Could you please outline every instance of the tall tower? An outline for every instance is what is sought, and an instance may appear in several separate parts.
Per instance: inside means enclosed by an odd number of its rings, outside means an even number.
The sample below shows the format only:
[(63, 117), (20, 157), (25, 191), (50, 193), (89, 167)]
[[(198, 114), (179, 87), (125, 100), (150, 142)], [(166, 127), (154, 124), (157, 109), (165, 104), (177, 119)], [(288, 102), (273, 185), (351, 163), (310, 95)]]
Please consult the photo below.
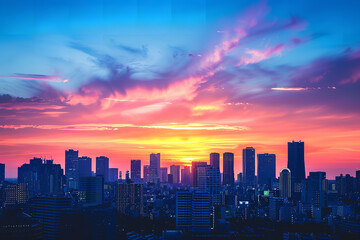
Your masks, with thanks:
[(198, 187), (198, 168), (202, 166), (207, 166), (207, 163), (205, 162), (197, 162), (193, 161), (192, 164), (192, 170), (191, 168), (192, 173), (193, 187)]
[(160, 179), (160, 153), (154, 154), (156, 153), (151, 153), (150, 156), (150, 182), (154, 182), (155, 183), (159, 181)]
[(136, 182), (138, 182), (141, 178), (141, 160), (131, 160), (131, 179)]
[(78, 187), (79, 176), (78, 167), (78, 151), (72, 150), (74, 149), (68, 149), (70, 150), (65, 150), (65, 175), (67, 179), (67, 183), (69, 188), (73, 188), (77, 189)]
[(104, 182), (108, 182), (109, 180), (109, 158), (108, 158), (104, 156), (99, 156), (101, 157), (96, 157), (96, 176), (103, 176), (104, 178)]
[(288, 162), (287, 166), (289, 170), (290, 168), (291, 174), (291, 185), (292, 195), (296, 200), (300, 200), (301, 196), (302, 185), (302, 181), (305, 180), (305, 172), (304, 151), (304, 142), (300, 141), (299, 142), (291, 141), (293, 142), (288, 142)]
[(254, 186), (255, 184), (255, 149), (252, 147), (245, 147), (247, 148), (243, 149), (243, 174), (244, 182), (246, 186)]
[(180, 166), (178, 165), (171, 165), (170, 168), (170, 174), (174, 175), (173, 176), (173, 183), (176, 184), (180, 183)]
[(276, 166), (276, 158), (275, 154), (271, 154), (266, 153), (262, 154), (257, 154), (258, 162), (258, 166), (257, 164), (258, 169), (257, 173), (258, 179), (258, 183), (260, 187), (264, 187), (267, 189), (269, 188), (271, 184), (271, 180), (275, 178)]
[(86, 156), (83, 156), (78, 158), (79, 176), (79, 180), (82, 177), (91, 177), (91, 170), (92, 160), (91, 158)]
[(287, 168), (283, 168), (280, 172), (280, 194), (282, 198), (291, 198), (291, 171)]
[(214, 167), (212, 168), (218, 168), (219, 170), (220, 166), (220, 154), (218, 153), (213, 152), (215, 153), (210, 153), (210, 166)]
[(226, 185), (233, 185), (234, 183), (234, 154), (229, 152), (225, 152), (223, 155), (223, 184)]

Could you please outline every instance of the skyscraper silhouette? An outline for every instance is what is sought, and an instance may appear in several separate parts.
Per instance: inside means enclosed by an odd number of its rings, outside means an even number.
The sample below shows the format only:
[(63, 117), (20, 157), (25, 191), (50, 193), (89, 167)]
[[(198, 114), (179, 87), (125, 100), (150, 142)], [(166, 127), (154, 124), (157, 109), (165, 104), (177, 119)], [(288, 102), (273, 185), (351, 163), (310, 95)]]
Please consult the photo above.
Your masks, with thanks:
[(79, 178), (84, 177), (90, 177), (91, 175), (91, 170), (92, 160), (91, 158), (86, 156), (83, 156), (78, 158), (78, 164), (79, 174)]
[(170, 174), (174, 175), (173, 176), (173, 183), (176, 184), (180, 183), (180, 165), (171, 165), (170, 168)]
[(271, 154), (266, 153), (262, 154), (257, 154), (258, 160), (258, 166), (257, 164), (258, 169), (257, 173), (258, 179), (258, 183), (261, 187), (270, 188), (271, 182), (271, 180), (275, 178), (276, 174), (275, 175), (276, 169), (276, 158), (275, 154)]
[(99, 156), (101, 157), (96, 157), (96, 176), (103, 176), (104, 178), (104, 182), (108, 182), (109, 180), (109, 158), (108, 158), (104, 156)]
[(197, 187), (198, 185), (198, 170), (197, 172), (198, 167), (205, 166), (207, 166), (207, 163), (205, 162), (197, 162), (193, 161), (192, 164), (192, 173), (193, 183), (193, 187)]
[(151, 153), (150, 156), (150, 182), (154, 182), (155, 183), (159, 181), (160, 181), (160, 153), (154, 154), (156, 153)]
[(220, 166), (220, 154), (218, 153), (212, 152), (214, 153), (210, 153), (210, 166), (214, 167), (212, 168), (218, 168), (219, 170)]
[(223, 184), (226, 185), (233, 185), (234, 183), (234, 154), (229, 152), (225, 152), (223, 155)]
[(79, 175), (78, 168), (79, 170), (78, 161), (78, 151), (72, 150), (74, 149), (70, 149), (65, 151), (65, 175), (67, 179), (67, 183), (69, 188), (73, 188), (76, 189), (78, 188), (79, 180)]
[(247, 148), (243, 149), (243, 175), (245, 186), (254, 186), (255, 184), (255, 149), (252, 147), (245, 147)]
[(280, 196), (283, 198), (291, 198), (291, 171), (287, 168), (283, 168), (280, 172)]
[(138, 182), (141, 178), (141, 160), (131, 160), (131, 179), (136, 182)]
[(288, 142), (288, 162), (287, 167), (290, 169), (291, 173), (291, 183), (292, 197), (296, 200), (300, 200), (301, 196), (302, 185), (302, 181), (305, 180), (305, 173), (304, 152), (304, 142), (300, 141), (299, 142), (291, 141), (293, 142)]
[(5, 164), (0, 163), (0, 183), (4, 181), (5, 179)]

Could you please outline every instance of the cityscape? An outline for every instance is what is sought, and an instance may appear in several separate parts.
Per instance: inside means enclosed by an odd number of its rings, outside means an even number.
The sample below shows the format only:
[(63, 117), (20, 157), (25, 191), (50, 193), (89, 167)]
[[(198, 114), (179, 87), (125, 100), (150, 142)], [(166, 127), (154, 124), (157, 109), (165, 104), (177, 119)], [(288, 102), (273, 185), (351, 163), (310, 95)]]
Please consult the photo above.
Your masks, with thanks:
[[(208, 161), (193, 161), (190, 166), (171, 165), (170, 168), (162, 167), (160, 153), (151, 153), (148, 160), (130, 160), (130, 169), (124, 173), (115, 168), (109, 168), (110, 159), (105, 156), (96, 157), (96, 169), (92, 169), (92, 157), (80, 156), (78, 150), (69, 149), (65, 151), (65, 169), (52, 160), (35, 157), (19, 167), (17, 182), (5, 180), (5, 164), (0, 164), (0, 239), (168, 239), (359, 239), (360, 233), (360, 170), (356, 170), (355, 177), (349, 174), (337, 176), (333, 179), (326, 179), (326, 172), (311, 172), (306, 176), (305, 144), (301, 141), (288, 142), (288, 158), (287, 167), (276, 173), (276, 155), (268, 153), (257, 153), (253, 147), (247, 147), (242, 150), (242, 161), (243, 171), (239, 173), (234, 172), (234, 152), (210, 153)], [(219, 172), (221, 163), (223, 172)]]

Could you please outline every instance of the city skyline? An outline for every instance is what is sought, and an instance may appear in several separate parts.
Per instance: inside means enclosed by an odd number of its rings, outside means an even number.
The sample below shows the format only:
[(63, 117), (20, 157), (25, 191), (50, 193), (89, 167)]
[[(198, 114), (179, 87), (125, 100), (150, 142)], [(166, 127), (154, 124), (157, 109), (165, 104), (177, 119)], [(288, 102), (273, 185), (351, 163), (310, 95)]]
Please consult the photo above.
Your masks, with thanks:
[(52, 158), (64, 167), (63, 149), (80, 149), (82, 156), (90, 156), (94, 165), (97, 156), (104, 155), (113, 161), (110, 167), (124, 171), (129, 170), (129, 159), (139, 159), (146, 161), (149, 153), (161, 153), (164, 166), (191, 164), (192, 160), (207, 161), (210, 152), (233, 152), (235, 156), (235, 174), (241, 171), (241, 152), (244, 147), (253, 146), (257, 153), (276, 153), (277, 171), (287, 166), (287, 149), (284, 143), (298, 138), (307, 143), (306, 156), (307, 171), (326, 171), (331, 178), (342, 173), (350, 173), (359, 168), (360, 151), (359, 144), (360, 114), (358, 104), (360, 100), (360, 72), (359, 29), (354, 27), (359, 23), (357, 10), (359, 3), (355, 1), (328, 2), (326, 5), (308, 0), (295, 3), (283, 1), (225, 1), (220, 4), (216, 1), (165, 1), (152, 5), (146, 1), (114, 2), (90, 0), (87, 4), (78, 4), (65, 0), (60, 7), (52, 3), (19, 1), (18, 6), (7, 2), (0, 10), (0, 19), (8, 23), (0, 25), (0, 136), (0, 161), (7, 165), (7, 177), (15, 177), (17, 167), (34, 156)]

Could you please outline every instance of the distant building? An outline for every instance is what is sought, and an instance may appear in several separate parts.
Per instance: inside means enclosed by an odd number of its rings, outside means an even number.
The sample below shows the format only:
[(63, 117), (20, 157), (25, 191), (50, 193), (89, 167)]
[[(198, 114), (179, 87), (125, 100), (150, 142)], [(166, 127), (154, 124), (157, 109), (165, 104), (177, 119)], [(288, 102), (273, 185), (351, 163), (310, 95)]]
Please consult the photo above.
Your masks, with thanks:
[(210, 166), (212, 166), (214, 168), (220, 168), (220, 154), (218, 153), (212, 152), (214, 153), (210, 153)]
[(178, 165), (171, 165), (170, 168), (170, 174), (174, 175), (173, 176), (173, 183), (175, 184), (179, 184), (180, 182), (180, 166)]
[(96, 157), (96, 176), (103, 176), (104, 178), (104, 183), (109, 182), (109, 158), (108, 158), (104, 156), (99, 156), (101, 157)]
[(70, 149), (65, 151), (65, 175), (67, 180), (67, 184), (69, 188), (76, 189), (78, 189), (79, 172), (78, 159), (78, 151), (72, 150), (74, 149)]
[(279, 211), (283, 203), (283, 198), (275, 197), (270, 197), (269, 200), (269, 218), (274, 221), (278, 221), (279, 219)]
[(259, 186), (263, 188), (268, 189), (271, 187), (271, 180), (275, 178), (276, 176), (276, 158), (275, 154), (271, 154), (266, 153), (262, 154), (257, 154), (258, 162), (258, 172), (257, 170), (258, 182)]
[(109, 168), (109, 182), (116, 182), (118, 179), (118, 168)]
[(303, 181), (302, 197), (302, 201), (305, 203), (309, 203), (317, 207), (318, 207), (322, 208), (327, 207), (327, 198), (328, 182), (326, 179), (326, 173), (324, 172), (310, 172), (308, 177), (307, 179)]
[(234, 183), (234, 154), (229, 152), (225, 152), (223, 155), (223, 184), (226, 185), (233, 185)]
[(220, 199), (221, 181), (220, 171), (219, 168), (214, 168), (210, 166), (204, 166), (198, 168), (198, 188), (200, 192), (205, 192), (210, 194), (212, 203), (221, 203)]
[(148, 165), (144, 165), (143, 168), (143, 174), (144, 182), (149, 182), (150, 180), (150, 166)]
[(197, 169), (198, 167), (203, 166), (207, 166), (207, 163), (205, 162), (197, 162), (193, 161), (192, 164), (192, 170), (191, 168), (192, 173), (193, 187), (197, 187), (198, 186), (197, 179), (198, 181), (197, 173), (198, 175)]
[(0, 183), (4, 181), (5, 179), (5, 164), (1, 163), (0, 164)]
[(139, 216), (143, 214), (143, 184), (141, 183), (132, 183), (126, 182), (128, 183), (118, 183), (117, 188), (116, 202), (117, 210), (120, 213), (125, 214), (123, 215)]
[(190, 166), (184, 166), (183, 170), (182, 168), (181, 171), (181, 183), (186, 186), (190, 186), (192, 184), (191, 177)]
[(341, 196), (355, 192), (356, 183), (356, 179), (348, 174), (345, 175), (345, 177), (342, 173), (340, 176), (336, 176), (335, 179), (335, 186), (337, 193), (338, 191), (339, 196)]
[(150, 182), (157, 183), (159, 180), (160, 182), (160, 153), (154, 154), (156, 153), (151, 153), (150, 156), (150, 172), (149, 176), (150, 178)]
[(168, 183), (173, 184), (173, 175), (172, 174), (168, 174), (167, 177), (168, 180), (167, 181)]
[(168, 175), (168, 168), (166, 167), (161, 167), (160, 170), (160, 182), (164, 182), (163, 183), (168, 181), (167, 177)]
[(291, 173), (291, 181), (292, 187), (291, 186), (292, 193), (292, 197), (296, 200), (301, 200), (302, 181), (305, 180), (305, 172), (304, 151), (304, 142), (300, 141), (299, 142), (291, 141), (293, 142), (288, 142), (288, 161), (287, 168), (290, 169)]
[(53, 164), (53, 160), (43, 160), (40, 158), (34, 158), (30, 160), (30, 164), (24, 164), (18, 168), (18, 183), (26, 183), (29, 190), (30, 196), (33, 196), (37, 194), (56, 193), (62, 192), (63, 188), (63, 171), (61, 168), (60, 164)]
[(104, 197), (104, 181), (103, 176), (97, 176), (93, 177), (88, 177), (80, 178), (80, 185), (79, 189), (80, 201), (81, 202), (86, 206), (93, 206), (100, 205), (103, 203)]
[(141, 160), (131, 160), (131, 180), (135, 182), (139, 182), (141, 179)]
[(90, 177), (92, 176), (91, 169), (92, 164), (92, 160), (91, 158), (86, 156), (83, 156), (78, 158), (79, 179), (83, 177)]
[(255, 174), (255, 149), (252, 147), (245, 147), (247, 148), (243, 149), (242, 155), (243, 159), (243, 176), (244, 180), (243, 181), (246, 186), (254, 187), (256, 181)]
[(291, 177), (291, 173), (290, 169), (286, 168), (283, 168), (280, 172), (280, 181), (279, 185), (280, 191), (280, 196), (285, 199), (286, 198), (291, 198)]

